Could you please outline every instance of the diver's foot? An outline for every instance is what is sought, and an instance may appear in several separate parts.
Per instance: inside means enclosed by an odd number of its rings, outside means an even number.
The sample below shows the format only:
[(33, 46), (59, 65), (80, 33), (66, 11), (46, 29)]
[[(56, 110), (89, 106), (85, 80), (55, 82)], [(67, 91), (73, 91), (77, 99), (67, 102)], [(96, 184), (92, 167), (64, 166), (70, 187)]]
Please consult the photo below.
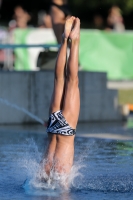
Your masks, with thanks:
[(75, 40), (79, 41), (80, 37), (80, 22), (79, 18), (75, 18), (74, 22), (74, 26), (70, 33), (69, 38), (73, 41), (77, 41)]
[(65, 39), (69, 39), (68, 38), (73, 27), (74, 22), (75, 18), (76, 17), (72, 16), (66, 20), (65, 24), (64, 31), (63, 35)]

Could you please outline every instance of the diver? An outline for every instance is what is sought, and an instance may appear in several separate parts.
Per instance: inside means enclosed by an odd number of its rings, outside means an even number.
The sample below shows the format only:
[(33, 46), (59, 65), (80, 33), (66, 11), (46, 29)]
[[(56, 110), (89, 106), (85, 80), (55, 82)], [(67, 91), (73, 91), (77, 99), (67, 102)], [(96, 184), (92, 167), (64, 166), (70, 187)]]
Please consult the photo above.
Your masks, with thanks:
[[(72, 16), (65, 21), (64, 33), (62, 35), (62, 40), (61, 44), (56, 61), (54, 75), (54, 86), (49, 112), (50, 117), (47, 123), (47, 130), (49, 141), (48, 147), (46, 153), (45, 160), (46, 160), (44, 168), (48, 176), (49, 176), (51, 169), (60, 174), (68, 174), (69, 176), (73, 164), (74, 152), (74, 140), (76, 132), (76, 128), (78, 120), (80, 108), (80, 96), (78, 84), (78, 56), (79, 52), (80, 30), (80, 22), (79, 18)], [(68, 42), (70, 47), (70, 53), (67, 61), (67, 50)]]

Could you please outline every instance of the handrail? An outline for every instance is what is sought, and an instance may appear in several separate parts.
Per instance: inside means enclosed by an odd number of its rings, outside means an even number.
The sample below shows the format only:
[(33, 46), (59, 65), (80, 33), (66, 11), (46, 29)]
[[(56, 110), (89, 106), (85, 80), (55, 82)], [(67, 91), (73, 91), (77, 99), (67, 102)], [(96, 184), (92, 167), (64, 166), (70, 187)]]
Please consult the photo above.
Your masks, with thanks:
[(55, 47), (59, 48), (61, 46), (57, 44), (0, 44), (0, 49), (9, 49), (24, 48), (32, 48), (36, 47), (34, 48), (42, 47), (47, 49), (50, 48)]

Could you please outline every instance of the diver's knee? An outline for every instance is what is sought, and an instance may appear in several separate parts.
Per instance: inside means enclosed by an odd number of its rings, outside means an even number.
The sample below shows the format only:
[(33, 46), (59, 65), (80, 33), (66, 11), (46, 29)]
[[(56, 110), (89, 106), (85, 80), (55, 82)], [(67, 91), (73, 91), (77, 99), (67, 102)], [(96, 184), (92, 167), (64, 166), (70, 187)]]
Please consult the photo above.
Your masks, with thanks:
[(69, 74), (68, 78), (67, 79), (68, 83), (72, 84), (73, 85), (78, 86), (79, 82), (79, 80), (78, 75)]

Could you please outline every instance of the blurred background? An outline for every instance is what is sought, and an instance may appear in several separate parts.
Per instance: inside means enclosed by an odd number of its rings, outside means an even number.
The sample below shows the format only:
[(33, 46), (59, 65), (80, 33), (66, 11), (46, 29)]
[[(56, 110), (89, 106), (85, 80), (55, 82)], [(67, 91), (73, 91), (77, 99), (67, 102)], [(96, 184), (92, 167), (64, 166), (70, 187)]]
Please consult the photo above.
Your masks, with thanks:
[[(125, 26), (127, 30), (131, 30), (133, 29), (133, 25), (132, 21), (133, 17), (133, 4), (132, 0), (126, 0), (128, 1), (120, 0), (107, 0), (109, 1), (104, 0), (100, 1), (96, 0), (84, 1), (86, 0), (73, 0), (68, 2), (69, 4), (70, 9), (73, 15), (78, 16), (81, 20), (82, 21), (81, 26), (83, 28), (93, 28), (94, 26), (94, 22), (96, 22), (96, 17), (102, 18), (103, 24), (103, 28), (107, 27), (106, 26), (106, 21), (108, 14), (110, 8), (115, 5), (119, 7), (121, 9), (121, 13), (123, 17)], [(22, 0), (14, 0), (10, 1), (6, 0), (1, 0), (0, 3), (1, 7), (0, 11), (1, 19), (1, 25), (8, 27), (9, 23), (9, 21), (13, 18), (14, 12), (14, 10), (17, 5), (21, 5), (29, 14), (31, 17), (28, 23), (30, 25), (36, 27), (38, 26), (38, 13), (41, 11), (49, 12), (50, 1), (48, 0), (40, 0), (36, 1), (34, 0), (33, 1), (29, 0), (30, 1)]]
[(119, 105), (122, 105), (122, 112), (126, 115), (133, 112), (133, 0), (101, 0), (103, 1), (93, 0), (88, 1), (80, 0), (73, 0), (69, 1), (63, 0), (55, 0), (51, 1), (45, 0), (32, 1), (20, 0), (14, 0), (10, 1), (6, 0), (0, 0), (0, 70), (8, 72), (11, 71), (36, 71), (53, 70), (56, 57), (61, 39), (65, 18), (72, 15), (77, 16), (81, 19), (81, 34), (79, 58), (79, 70), (85, 72), (99, 72), (97, 73), (105, 72), (107, 76), (107, 88), (113, 90), (118, 90), (118, 97)]
[[(0, 0), (0, 170), (0, 200), (17, 199), (25, 200), (30, 199), (39, 200), (43, 199), (52, 200), (57, 200), (98, 199), (133, 200), (133, 87), (133, 0), (49, 0)], [(52, 178), (54, 166), (50, 173), (50, 179), (48, 179), (48, 185), (41, 177), (40, 165), (42, 158), (44, 158), (43, 152), (47, 145), (46, 132), (44, 128), (44, 121), (48, 121), (49, 106), (53, 89), (54, 67), (58, 50), (61, 40), (65, 19), (71, 15), (78, 16), (81, 20), (80, 44), (79, 53), (79, 84), (81, 100), (80, 112), (75, 143), (75, 160), (70, 179), (73, 187), (64, 192), (58, 183), (56, 188), (56, 177), (58, 174)]]

